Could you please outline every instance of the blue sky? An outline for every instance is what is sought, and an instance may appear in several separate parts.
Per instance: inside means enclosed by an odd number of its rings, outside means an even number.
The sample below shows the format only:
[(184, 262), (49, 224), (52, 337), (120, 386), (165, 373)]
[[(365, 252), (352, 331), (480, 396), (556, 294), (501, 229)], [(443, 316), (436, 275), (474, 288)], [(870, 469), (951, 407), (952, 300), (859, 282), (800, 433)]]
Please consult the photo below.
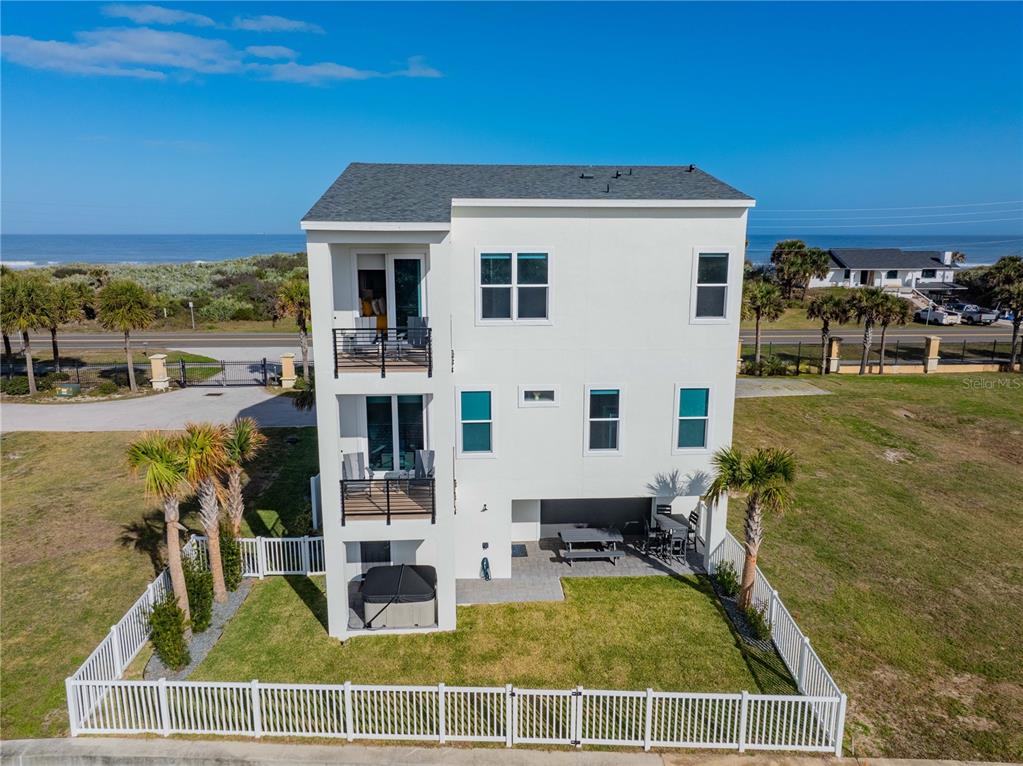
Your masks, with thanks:
[(750, 231), (789, 229), (846, 233), (1023, 233), (1023, 3), (426, 4), (230, 3), (2, 3), (2, 223), (5, 233), (77, 233), (288, 232), (349, 161), (696, 164), (759, 199)]

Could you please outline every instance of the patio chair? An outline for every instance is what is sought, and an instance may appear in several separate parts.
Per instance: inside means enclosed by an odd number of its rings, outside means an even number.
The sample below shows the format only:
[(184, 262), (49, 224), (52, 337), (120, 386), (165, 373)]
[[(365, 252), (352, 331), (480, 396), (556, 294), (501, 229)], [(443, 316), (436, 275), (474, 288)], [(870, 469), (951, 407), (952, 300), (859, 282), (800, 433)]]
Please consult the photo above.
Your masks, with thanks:
[(667, 537), (661, 528), (651, 527), (645, 521), (645, 539), (642, 549), (645, 554), (657, 557), (665, 555), (667, 543)]
[(377, 318), (372, 316), (366, 317), (355, 317), (355, 331), (351, 351), (362, 354), (374, 352), (378, 338), (376, 321), (377, 323)]
[(415, 450), (414, 480), (420, 480), (433, 478), (434, 472), (435, 450)]
[(683, 557), (691, 545), (693, 552), (697, 551), (698, 530), (700, 517), (699, 510), (694, 510), (689, 514), (683, 549)]
[(408, 343), (411, 348), (422, 349), (426, 348), (428, 337), (428, 317), (422, 317), (408, 316), (407, 321), (408, 326), (406, 338)]
[(370, 497), (372, 490), (371, 474), (366, 466), (365, 455), (360, 452), (357, 453), (343, 453), (342, 458), (342, 474), (344, 493), (346, 498), (360, 495)]

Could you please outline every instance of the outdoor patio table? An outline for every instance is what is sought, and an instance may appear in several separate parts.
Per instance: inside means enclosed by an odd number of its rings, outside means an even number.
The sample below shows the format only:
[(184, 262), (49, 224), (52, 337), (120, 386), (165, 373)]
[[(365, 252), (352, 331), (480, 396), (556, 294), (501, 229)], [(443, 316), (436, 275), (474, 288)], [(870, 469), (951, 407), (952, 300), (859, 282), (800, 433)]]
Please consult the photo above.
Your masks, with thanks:
[[(566, 548), (562, 553), (562, 559), (570, 563), (575, 559), (585, 559), (608, 558), (614, 565), (617, 558), (622, 557), (625, 553), (617, 547), (624, 539), (622, 533), (616, 530), (589, 528), (578, 528), (561, 531), (559, 535)], [(572, 546), (581, 544), (598, 546), (594, 548), (576, 549)]]
[(688, 525), (685, 521), (661, 514), (655, 515), (655, 522), (658, 527), (672, 533), (677, 533), (684, 534), (688, 529)]

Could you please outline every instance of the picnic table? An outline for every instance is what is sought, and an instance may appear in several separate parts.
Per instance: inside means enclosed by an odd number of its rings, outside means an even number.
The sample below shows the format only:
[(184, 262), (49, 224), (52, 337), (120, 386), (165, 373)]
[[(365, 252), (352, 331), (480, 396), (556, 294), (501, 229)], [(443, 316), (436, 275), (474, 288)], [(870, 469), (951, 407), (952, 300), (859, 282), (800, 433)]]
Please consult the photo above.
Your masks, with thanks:
[(658, 513), (655, 517), (655, 522), (660, 528), (672, 533), (683, 534), (688, 530), (688, 523), (680, 519), (676, 519), (670, 516)]
[[(573, 560), (582, 559), (600, 559), (607, 558), (614, 566), (617, 558), (624, 556), (624, 551), (617, 547), (624, 541), (622, 533), (616, 530), (584, 527), (560, 531), (559, 536), (565, 547), (560, 556), (571, 565)], [(580, 548), (574, 546), (589, 546)]]

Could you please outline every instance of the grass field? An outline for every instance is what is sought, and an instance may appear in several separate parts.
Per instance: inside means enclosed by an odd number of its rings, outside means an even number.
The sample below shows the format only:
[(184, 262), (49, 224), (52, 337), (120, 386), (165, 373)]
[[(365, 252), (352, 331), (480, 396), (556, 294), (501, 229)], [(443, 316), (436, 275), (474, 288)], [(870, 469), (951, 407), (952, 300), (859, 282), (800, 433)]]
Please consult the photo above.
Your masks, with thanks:
[[(847, 741), (857, 755), (1020, 760), (1023, 755), (1023, 654), (1019, 647), (1023, 614), (1023, 376), (1000, 375), (814, 379), (833, 396), (738, 400), (735, 439), (738, 444), (785, 446), (795, 450), (800, 468), (795, 509), (769, 523), (760, 563), (850, 700)], [(740, 533), (740, 508), (735, 504), (729, 520), (734, 533)]]
[(572, 578), (564, 580), (566, 601), (459, 607), (456, 631), (423, 635), (358, 637), (342, 644), (325, 634), (326, 604), (323, 578), (270, 578), (257, 585), (193, 678), (208, 680), (251, 680), (333, 683), (343, 679), (361, 683), (500, 685), (508, 683), (537, 688), (570, 688), (581, 683), (592, 688), (724, 691), (768, 689), (773, 693), (792, 693), (790, 682), (779, 661), (743, 654), (705, 578), (651, 577), (621, 578)]
[[(0, 735), (4, 738), (62, 736), (67, 730), (63, 681), (85, 658), (143, 590), (159, 565), (162, 516), (153, 504), (143, 498), (140, 483), (128, 475), (123, 452), (133, 433), (106, 433), (11, 433), (0, 438), (0, 467), (3, 476), (0, 557), (0, 658)], [(300, 529), (308, 510), (308, 478), (316, 466), (314, 429), (272, 429), (262, 465), (273, 465), (273, 480), (262, 479), (248, 488), (251, 525), (259, 529)], [(196, 522), (186, 514), (184, 522), (195, 527)], [(298, 437), (297, 444), (287, 444), (288, 436)]]
[[(69, 349), (60, 349), (61, 364), (68, 366), (81, 365), (113, 364), (126, 365), (126, 356), (122, 346), (113, 346), (109, 348)], [(176, 363), (180, 360), (200, 362), (210, 362), (215, 360), (207, 356), (150, 346), (137, 341), (132, 343), (132, 356), (135, 364), (148, 365), (150, 355), (159, 353), (166, 354), (168, 364)], [(48, 366), (53, 359), (51, 346), (47, 343), (44, 347), (33, 343), (33, 360), (35, 364), (44, 363)], [(24, 355), (16, 352), (10, 360), (19, 365), (24, 365)], [(2, 363), (7, 364), (8, 360), (4, 355)]]

